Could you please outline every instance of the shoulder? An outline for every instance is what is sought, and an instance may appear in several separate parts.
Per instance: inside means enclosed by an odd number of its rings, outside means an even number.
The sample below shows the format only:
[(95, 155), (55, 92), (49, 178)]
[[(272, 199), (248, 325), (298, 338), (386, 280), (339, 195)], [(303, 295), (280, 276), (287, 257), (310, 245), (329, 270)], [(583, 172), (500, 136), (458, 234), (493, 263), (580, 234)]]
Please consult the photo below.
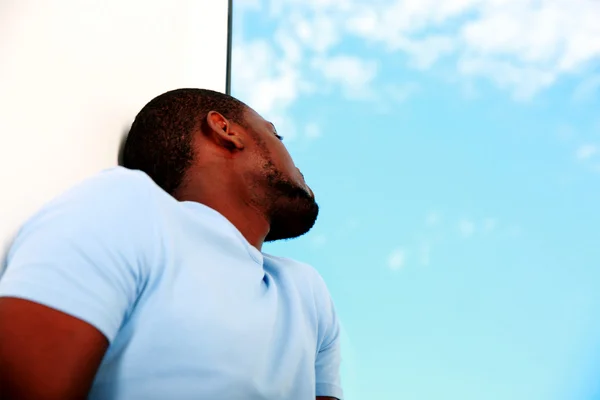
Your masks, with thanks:
[(302, 286), (301, 291), (310, 296), (315, 307), (317, 324), (317, 348), (320, 350), (329, 348), (333, 344), (337, 343), (340, 329), (339, 322), (333, 301), (325, 281), (319, 272), (311, 265), (287, 258), (275, 257), (284, 269), (289, 269), (294, 276), (293, 278)]
[(316, 268), (311, 265), (294, 259), (270, 255), (266, 255), (267, 258), (277, 263), (283, 271), (291, 276), (304, 289), (308, 289), (314, 296), (317, 303), (321, 305), (328, 304), (330, 300), (329, 292), (326, 284), (323, 278)]
[(277, 264), (280, 268), (284, 269), (291, 274), (298, 277), (302, 277), (308, 279), (312, 281), (316, 280), (317, 281), (322, 280), (321, 276), (315, 268), (311, 265), (294, 259), (263, 253), (264, 257), (269, 260)]
[(103, 171), (81, 182), (47, 203), (23, 225), (17, 235), (9, 253), (8, 258), (26, 242), (46, 243), (50, 244), (60, 240), (67, 240), (72, 243), (80, 243), (86, 241), (95, 242), (94, 247), (109, 243), (123, 247), (144, 241), (156, 232), (157, 228), (151, 216), (156, 214), (156, 198), (161, 189), (143, 172), (118, 167)]
[(7, 266), (0, 282), (0, 296), (20, 297), (50, 307), (87, 322), (98, 329), (111, 341), (115, 338), (124, 318), (130, 313), (145, 283), (162, 263), (163, 251), (162, 231), (154, 204), (158, 190), (147, 176), (139, 172), (117, 168), (100, 173), (78, 184), (48, 203), (22, 227), (8, 253)]
[(108, 213), (122, 216), (123, 213), (142, 212), (152, 206), (152, 197), (156, 197), (153, 192), (160, 190), (148, 176), (142, 172), (118, 167), (105, 170), (77, 184), (44, 205), (26, 224), (41, 220), (54, 219), (59, 215), (63, 217), (74, 216), (85, 219), (106, 217)]
[(49, 205), (69, 201), (106, 201), (112, 199), (129, 202), (141, 199), (155, 191), (161, 190), (151, 179), (150, 177), (141, 171), (127, 169), (120, 167), (116, 167), (104, 170), (74, 186), (67, 191), (62, 195), (50, 202)]

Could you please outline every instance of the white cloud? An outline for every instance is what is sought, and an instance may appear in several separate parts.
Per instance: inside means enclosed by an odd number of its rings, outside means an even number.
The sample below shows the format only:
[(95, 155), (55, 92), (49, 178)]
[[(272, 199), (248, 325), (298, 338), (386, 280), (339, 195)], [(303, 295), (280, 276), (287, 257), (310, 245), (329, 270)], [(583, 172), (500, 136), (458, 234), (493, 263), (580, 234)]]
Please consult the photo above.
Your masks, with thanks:
[(584, 161), (589, 159), (595, 155), (598, 151), (598, 150), (597, 146), (590, 144), (584, 144), (579, 147), (576, 151), (576, 158), (581, 161)]
[(465, 56), (458, 61), (457, 68), (459, 73), (469, 76), (487, 77), (493, 81), (499, 88), (510, 90), (516, 100), (526, 100), (530, 98), (540, 90), (550, 86), (555, 82), (556, 76), (555, 74), (536, 67), (522, 66), (516, 66), (513, 62), (502, 60), (498, 60), (486, 57), (477, 57)]
[[(393, 110), (394, 103), (403, 102), (418, 91), (418, 86), (410, 82), (374, 88), (380, 68), (378, 60), (361, 58), (346, 48), (340, 54), (340, 43), (348, 38), (357, 39), (370, 47), (406, 54), (409, 67), (422, 70), (429, 69), (442, 62), (453, 71), (451, 81), (458, 77), (473, 87), (479, 79), (489, 80), (501, 89), (509, 91), (515, 99), (526, 100), (552, 85), (562, 76), (580, 74), (587, 71), (593, 61), (600, 59), (600, 0), (379, 0), (368, 4), (361, 0), (241, 0), (235, 16), (236, 21), (242, 21), (245, 10), (271, 17), (276, 25), (274, 39), (244, 40), (242, 22), (236, 22), (240, 27), (234, 41), (233, 58), (233, 94), (250, 105), (267, 118), (284, 125), (286, 140), (294, 139), (296, 122), (289, 117), (289, 109), (299, 97), (319, 91), (341, 90), (348, 99), (376, 100), (382, 112)], [(573, 95), (576, 100), (592, 95), (600, 86), (600, 77), (596, 75), (582, 82)], [(308, 137), (317, 131), (305, 131)]]
[[(296, 122), (289, 116), (289, 109), (299, 96), (312, 91), (310, 83), (304, 78), (299, 63), (301, 58), (301, 51), (299, 47), (294, 47), (295, 41), (282, 34), (276, 38), (274, 43), (267, 40), (254, 40), (246, 42), (239, 37), (233, 49), (232, 72), (232, 86), (234, 96), (245, 102), (264, 117), (274, 123), (281, 135), (285, 137), (286, 142), (293, 141), (297, 135)], [(277, 52), (276, 43), (286, 50), (281, 55)]]
[(556, 133), (558, 140), (564, 143), (567, 143), (573, 140), (576, 136), (574, 128), (572, 126), (562, 124), (564, 125), (559, 126)]
[(236, 12), (242, 12), (246, 10), (259, 10), (261, 7), (261, 1), (259, 0), (236, 0), (235, 6), (236, 8)]
[(272, 122), (276, 128), (278, 133), (285, 139), (285, 144), (293, 141), (297, 138), (298, 134), (296, 122), (291, 118), (284, 107), (284, 109), (273, 111), (268, 112), (263, 114), (265, 118), (266, 118)]
[(429, 68), (445, 56), (452, 55), (459, 74), (489, 79), (501, 88), (511, 91), (517, 99), (527, 99), (554, 83), (562, 75), (579, 73), (600, 56), (600, 2), (596, 0), (448, 0), (398, 0), (378, 1), (367, 4), (359, 0), (272, 0), (270, 5), (278, 10), (277, 16), (281, 25), (293, 30), (305, 45), (321, 53), (335, 47), (345, 35), (351, 35), (372, 44), (381, 44), (387, 51), (401, 51), (409, 56), (409, 64), (418, 69)]
[(419, 257), (421, 265), (426, 266), (430, 265), (431, 257), (431, 247), (429, 243), (422, 243), (419, 250)]
[(408, 81), (403, 83), (391, 83), (384, 86), (377, 87), (376, 96), (371, 96), (370, 98), (376, 101), (376, 106), (373, 108), (376, 113), (390, 115), (398, 112), (400, 103), (403, 103), (417, 95), (421, 89), (420, 85), (415, 82)]
[(456, 48), (456, 44), (453, 38), (445, 36), (433, 35), (421, 40), (407, 40), (397, 47), (407, 53), (411, 56), (411, 65), (416, 68), (422, 70), (430, 68), (442, 57), (453, 52)]
[(346, 220), (344, 225), (345, 225), (346, 230), (348, 230), (352, 231), (358, 229), (360, 226), (360, 221), (354, 218), (348, 218), (350, 219)]
[[(528, 97), (555, 82), (560, 75), (578, 72), (592, 60), (600, 56), (600, 26), (597, 22), (600, 17), (600, 3), (595, 0), (547, 0), (542, 2), (535, 0), (483, 0), (476, 8), (479, 14), (477, 18), (466, 23), (461, 29), (461, 38), (464, 48), (461, 57), (483, 59), (479, 73), (486, 74), (495, 82), (514, 91), (517, 97)], [(509, 80), (503, 77), (504, 73), (509, 73)]]
[(322, 133), (320, 128), (317, 124), (313, 123), (308, 123), (305, 127), (305, 131), (304, 133), (306, 138), (311, 140), (316, 139), (320, 137)]
[(473, 81), (472, 79), (465, 79), (461, 84), (461, 91), (464, 98), (468, 100), (474, 100), (480, 97), (480, 92), (477, 87), (477, 86)]
[(297, 65), (301, 62), (304, 53), (304, 49), (299, 42), (288, 30), (282, 29), (278, 29), (273, 37), (275, 42), (283, 52), (284, 59), (288, 60), (288, 61)]
[[(289, 109), (300, 96), (311, 93), (329, 84), (333, 87), (341, 87), (347, 97), (364, 99), (372, 95), (371, 84), (377, 74), (378, 62), (366, 60), (350, 55), (340, 55), (332, 56), (325, 54), (329, 48), (338, 42), (337, 36), (338, 32), (334, 27), (334, 22), (324, 16), (314, 19), (301, 17), (299, 13), (292, 13), (289, 17), (292, 24), (282, 24), (276, 31), (273, 40), (265, 39), (246, 40), (241, 36), (236, 36), (234, 42), (232, 66), (232, 85), (235, 96), (249, 105), (276, 125), (288, 142), (296, 137), (295, 121), (289, 116)], [(310, 125), (305, 132), (308, 139), (315, 139), (321, 134), (317, 127)], [(254, 10), (261, 6), (257, 2), (247, 1), (244, 8)]]
[(397, 270), (401, 268), (405, 265), (406, 257), (406, 252), (403, 248), (399, 248), (392, 251), (388, 258), (388, 267), (393, 270)]
[(318, 248), (320, 248), (324, 246), (327, 242), (327, 237), (323, 234), (318, 234), (312, 237), (312, 243), (313, 247)]
[(425, 219), (425, 224), (428, 226), (433, 226), (437, 225), (440, 221), (441, 218), (438, 212), (434, 211), (430, 211), (427, 215)]
[(588, 99), (593, 98), (596, 93), (600, 93), (600, 74), (595, 74), (583, 80), (576, 88), (574, 92), (573, 96), (576, 101), (584, 101)]
[(247, 103), (258, 112), (264, 114), (270, 114), (286, 108), (300, 95), (302, 80), (297, 69), (291, 60), (285, 58), (279, 59), (270, 43), (265, 40), (256, 40), (249, 42), (242, 42), (236, 45), (233, 50), (233, 83), (236, 96)]
[(510, 227), (508, 231), (508, 235), (513, 238), (516, 238), (521, 236), (523, 232), (521, 227), (517, 225), (514, 225)]
[(395, 102), (401, 103), (405, 101), (420, 91), (420, 87), (417, 83), (413, 82), (407, 82), (403, 84), (392, 84), (385, 87), (384, 91), (387, 96), (390, 99)]
[(484, 231), (488, 233), (494, 231), (497, 225), (497, 219), (489, 217), (489, 218), (484, 219), (483, 223), (483, 227)]
[(298, 13), (293, 13), (290, 18), (290, 22), (287, 26), (291, 28), (304, 46), (318, 53), (324, 53), (329, 50), (341, 40), (340, 31), (337, 27), (337, 20), (325, 14), (319, 13), (310, 18), (306, 18)]
[(474, 234), (475, 230), (475, 225), (472, 221), (464, 219), (459, 222), (458, 227), (459, 231), (463, 237), (467, 238), (472, 236)]
[(338, 56), (316, 58), (313, 60), (312, 67), (321, 74), (328, 82), (340, 84), (346, 96), (354, 99), (369, 98), (373, 96), (371, 85), (377, 73), (378, 65), (375, 61), (367, 60), (352, 56), (346, 55), (336, 55)]

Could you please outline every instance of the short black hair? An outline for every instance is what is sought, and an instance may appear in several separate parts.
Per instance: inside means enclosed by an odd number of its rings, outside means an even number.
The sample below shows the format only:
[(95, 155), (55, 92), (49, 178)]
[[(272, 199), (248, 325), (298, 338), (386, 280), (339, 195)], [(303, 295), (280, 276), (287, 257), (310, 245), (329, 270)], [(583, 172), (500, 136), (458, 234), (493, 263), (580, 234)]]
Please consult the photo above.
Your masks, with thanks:
[(172, 196), (181, 185), (188, 169), (191, 165), (195, 156), (192, 145), (194, 132), (201, 128), (201, 123), (210, 111), (219, 112), (225, 117), (239, 124), (244, 124), (244, 113), (246, 105), (232, 96), (206, 89), (184, 88), (170, 91), (156, 97), (143, 107), (132, 124), (122, 149), (122, 167), (144, 171), (159, 186)]

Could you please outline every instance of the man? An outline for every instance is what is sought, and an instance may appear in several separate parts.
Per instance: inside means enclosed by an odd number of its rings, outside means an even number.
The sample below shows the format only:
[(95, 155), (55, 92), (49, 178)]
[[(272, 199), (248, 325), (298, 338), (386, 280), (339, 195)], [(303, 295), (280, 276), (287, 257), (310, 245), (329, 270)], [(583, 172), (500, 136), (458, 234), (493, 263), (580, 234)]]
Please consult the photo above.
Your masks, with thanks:
[(0, 282), (0, 397), (5, 400), (90, 399), (227, 399), (341, 399), (339, 325), (325, 283), (310, 266), (260, 252), (263, 242), (297, 237), (309, 231), (317, 219), (318, 207), (312, 194), (272, 125), (239, 100), (223, 94), (201, 89), (181, 89), (165, 93), (149, 102), (136, 117), (124, 147), (124, 166), (101, 172), (49, 203), (21, 229), (8, 256), (8, 267)]

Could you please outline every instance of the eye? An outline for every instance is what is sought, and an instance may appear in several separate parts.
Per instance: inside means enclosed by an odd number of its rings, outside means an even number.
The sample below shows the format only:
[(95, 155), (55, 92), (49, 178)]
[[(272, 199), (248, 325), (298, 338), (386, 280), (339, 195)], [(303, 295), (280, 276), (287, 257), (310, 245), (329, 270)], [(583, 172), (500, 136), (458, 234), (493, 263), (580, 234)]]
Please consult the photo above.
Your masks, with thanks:
[(275, 133), (275, 137), (281, 141), (283, 141), (283, 136), (281, 136)]

